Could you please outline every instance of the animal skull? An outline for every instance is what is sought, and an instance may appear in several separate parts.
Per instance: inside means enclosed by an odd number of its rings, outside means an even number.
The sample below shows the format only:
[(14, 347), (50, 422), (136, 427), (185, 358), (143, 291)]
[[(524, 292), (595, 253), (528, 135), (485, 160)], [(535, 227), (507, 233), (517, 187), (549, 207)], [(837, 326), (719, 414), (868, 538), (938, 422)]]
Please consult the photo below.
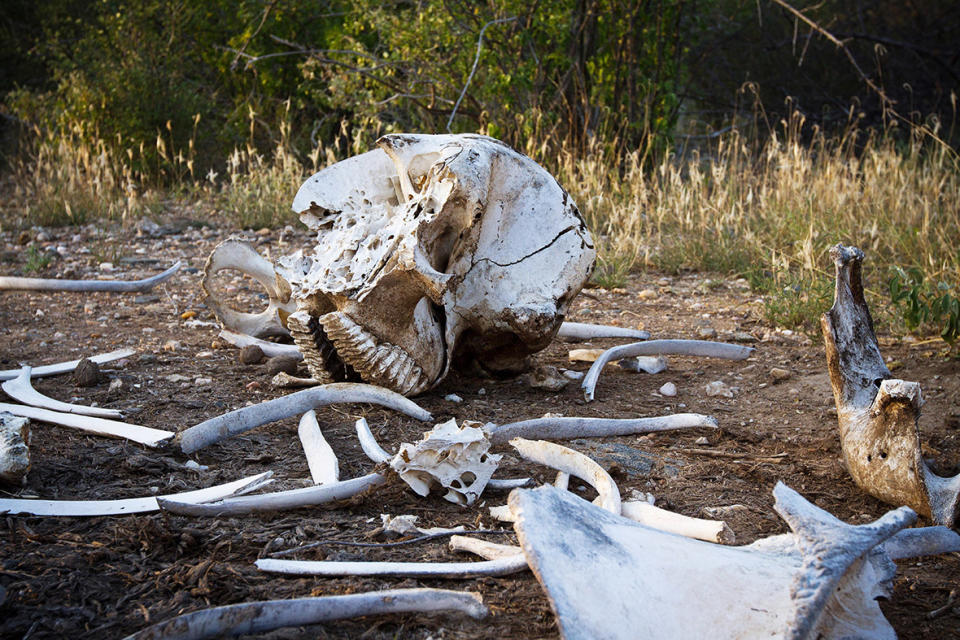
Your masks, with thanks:
[(378, 141), (379, 148), (330, 166), (309, 179), (299, 191), (292, 205), (308, 228), (317, 231), (317, 245), (310, 257), (301, 252), (281, 259), (278, 273), (290, 284), (297, 309), (286, 322), (314, 378), (324, 383), (360, 378), (410, 396), (439, 384), (454, 362), (475, 362), (493, 372), (512, 372), (524, 365), (526, 356), (547, 346), (559, 328), (570, 302), (591, 275), (595, 253), (590, 235), (574, 203), (553, 177), (533, 161), (496, 140), (478, 135), (386, 135)]

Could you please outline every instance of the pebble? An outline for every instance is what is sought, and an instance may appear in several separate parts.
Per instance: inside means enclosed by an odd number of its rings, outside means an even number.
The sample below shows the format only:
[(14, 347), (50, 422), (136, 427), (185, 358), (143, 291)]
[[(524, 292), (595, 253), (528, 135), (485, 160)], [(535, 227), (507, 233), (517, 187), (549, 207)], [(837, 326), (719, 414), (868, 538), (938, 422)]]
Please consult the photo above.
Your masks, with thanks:
[(717, 337), (717, 331), (712, 327), (701, 327), (697, 332), (699, 337), (703, 339), (713, 339)]
[(99, 270), (105, 272), (110, 272), (114, 271), (114, 267), (113, 263), (109, 262), (103, 262), (99, 264)]
[(135, 304), (148, 304), (157, 302), (160, 300), (159, 296), (150, 294), (152, 295), (141, 295), (135, 296), (133, 300)]
[(640, 300), (651, 300), (659, 297), (656, 291), (652, 289), (644, 289), (637, 294), (637, 298)]
[(95, 313), (97, 306), (94, 302), (86, 302), (83, 308), (85, 314), (91, 314)]
[(84, 357), (78, 364), (73, 373), (74, 380), (77, 386), (84, 387), (91, 387), (97, 385), (101, 376), (98, 365), (94, 362)]
[(482, 396), (486, 395), (487, 392), (485, 388), (481, 388), (477, 390), (477, 395)]
[(460, 403), (464, 400), (461, 397), (455, 394), (448, 394), (443, 398), (447, 401), (455, 403)]
[(584, 372), (565, 369), (562, 371), (562, 375), (567, 378), (571, 380), (576, 381), (582, 380), (585, 375)]
[(262, 389), (263, 385), (258, 381), (253, 381), (245, 385), (245, 389), (249, 391), (257, 391)]
[(179, 374), (172, 374), (165, 377), (168, 382), (175, 383), (184, 382), (189, 380), (189, 377)]
[(208, 359), (213, 357), (213, 352), (208, 350), (198, 352), (195, 357), (198, 359)]
[(535, 367), (535, 369), (521, 376), (520, 379), (523, 383), (532, 388), (555, 392), (559, 391), (566, 387), (571, 380), (561, 375), (557, 367), (549, 365)]
[(196, 377), (193, 381), (196, 386), (207, 386), (212, 384), (212, 379), (208, 377)]
[(108, 392), (120, 391), (123, 387), (123, 383), (121, 378), (112, 378), (108, 388)]
[(735, 342), (746, 343), (752, 343), (757, 342), (757, 338), (751, 334), (743, 331), (738, 331), (733, 334), (732, 338)]
[(705, 388), (707, 396), (714, 397), (719, 396), (729, 398), (733, 398), (734, 394), (732, 389), (728, 385), (722, 381), (717, 380), (707, 384)]
[(299, 362), (298, 358), (287, 356), (276, 356), (267, 360), (266, 365), (266, 374), (273, 376), (281, 372), (291, 375), (296, 375)]
[(180, 315), (180, 319), (187, 320), (193, 318), (197, 315), (197, 311), (189, 310), (184, 312)]
[(704, 436), (700, 436), (695, 442), (695, 444), (701, 446), (705, 446), (710, 444), (709, 439)]
[(210, 468), (206, 465), (202, 465), (194, 460), (188, 460), (184, 465), (186, 468), (198, 471), (205, 471)]
[(772, 367), (769, 372), (771, 377), (775, 382), (779, 382), (784, 381), (792, 377), (792, 372), (786, 369), (777, 367)]
[(671, 382), (667, 382), (659, 388), (659, 393), (664, 396), (669, 397), (673, 397), (677, 395), (677, 389), (675, 384)]
[(263, 361), (265, 354), (260, 346), (254, 344), (252, 345), (247, 345), (240, 350), (239, 359), (241, 363), (249, 365), (258, 364)]
[(162, 347), (162, 351), (172, 352), (176, 351), (181, 348), (182, 344), (179, 340), (171, 339), (165, 342)]
[(154, 354), (140, 354), (138, 357), (138, 361), (142, 364), (155, 364), (158, 359)]

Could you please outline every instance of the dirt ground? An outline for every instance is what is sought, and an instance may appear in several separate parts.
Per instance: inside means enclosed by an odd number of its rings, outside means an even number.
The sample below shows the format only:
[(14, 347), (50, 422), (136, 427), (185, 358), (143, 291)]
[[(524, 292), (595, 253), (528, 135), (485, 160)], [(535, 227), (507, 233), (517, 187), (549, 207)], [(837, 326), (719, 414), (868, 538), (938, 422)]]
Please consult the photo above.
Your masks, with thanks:
[[(500, 423), (552, 414), (636, 418), (691, 411), (717, 416), (720, 428), (565, 443), (595, 458), (613, 474), (624, 496), (635, 490), (655, 494), (658, 506), (701, 518), (706, 507), (745, 505), (727, 518), (740, 544), (788, 530), (772, 509), (774, 484), (781, 480), (844, 521), (860, 524), (875, 519), (891, 508), (857, 490), (841, 464), (836, 419), (821, 342), (763, 324), (756, 296), (744, 283), (698, 274), (675, 276), (648, 273), (632, 277), (623, 290), (588, 289), (574, 302), (569, 320), (645, 328), (655, 337), (755, 340), (753, 357), (740, 362), (670, 357), (668, 370), (652, 376), (608, 367), (600, 379), (595, 403), (585, 403), (575, 381), (558, 393), (534, 389), (519, 381), (487, 379), (454, 373), (438, 388), (415, 399), (438, 418)], [(511, 529), (491, 519), (486, 507), (505, 503), (506, 494), (489, 492), (475, 507), (463, 507), (394, 486), (350, 503), (265, 515), (208, 519), (155, 514), (88, 518), (0, 516), (0, 636), (7, 638), (118, 638), (181, 613), (229, 603), (427, 586), (481, 593), (493, 616), (478, 622), (459, 617), (399, 615), (352, 620), (266, 634), (270, 638), (557, 638), (559, 633), (547, 600), (532, 575), (471, 580), (335, 579), (278, 576), (258, 572), (253, 560), (285, 549), (321, 542), (293, 556), (301, 559), (464, 560), (441, 540), (388, 548), (341, 545), (384, 541), (373, 535), (383, 514), (415, 514), (421, 527), (504, 528), (492, 541), (514, 542)], [(278, 396), (263, 365), (242, 365), (237, 350), (221, 341), (199, 287), (204, 259), (230, 232), (171, 217), (172, 222), (140, 232), (99, 232), (92, 227), (0, 233), (3, 274), (55, 277), (145, 277), (183, 259), (185, 267), (169, 283), (145, 294), (76, 294), (8, 292), (0, 294), (0, 369), (46, 364), (131, 346), (139, 355), (104, 367), (108, 378), (95, 387), (78, 388), (69, 375), (34, 380), (37, 390), (58, 399), (125, 410), (128, 422), (177, 431), (221, 413)], [(31, 444), (32, 466), (24, 486), (0, 486), (0, 495), (57, 499), (103, 499), (188, 491), (272, 469), (275, 490), (307, 486), (309, 471), (296, 433), (297, 419), (287, 419), (203, 449), (192, 458), (208, 469), (190, 469), (185, 455), (35, 422)], [(960, 472), (960, 362), (937, 341), (899, 340), (881, 336), (882, 349), (899, 376), (921, 382), (927, 402), (921, 422), (925, 451), (940, 473)], [(900, 562), (892, 598), (881, 607), (901, 638), (960, 638), (960, 608), (931, 617), (960, 582), (960, 554)], [(354, 435), (354, 418), (365, 416), (386, 448), (417, 440), (429, 426), (378, 407), (344, 405), (317, 410), (321, 427), (340, 460), (341, 479), (371, 471)], [(261, 252), (275, 257), (309, 245), (308, 234), (289, 228), (249, 235)], [(595, 340), (591, 345), (554, 342), (535, 362), (585, 372), (588, 364), (567, 362), (569, 348), (614, 346), (617, 340)], [(547, 469), (523, 462), (507, 447), (500, 477), (528, 475), (542, 483), (553, 480)], [(717, 379), (736, 389), (734, 398), (706, 396), (705, 385)], [(25, 263), (50, 255), (49, 264), (36, 274), (24, 274)], [(258, 287), (236, 280), (228, 293), (249, 297)], [(668, 380), (677, 386), (677, 397), (663, 397), (657, 390)], [(775, 381), (771, 368), (790, 371), (787, 380)], [(592, 498), (586, 486), (572, 483), (571, 490)], [(36, 242), (36, 252), (20, 242)]]

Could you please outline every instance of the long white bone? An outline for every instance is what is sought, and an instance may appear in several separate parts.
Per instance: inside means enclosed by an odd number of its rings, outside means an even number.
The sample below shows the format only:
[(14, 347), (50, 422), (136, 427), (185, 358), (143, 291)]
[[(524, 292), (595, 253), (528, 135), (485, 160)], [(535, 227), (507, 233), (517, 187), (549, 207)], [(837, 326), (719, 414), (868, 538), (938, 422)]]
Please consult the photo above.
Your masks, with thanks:
[(259, 346), (263, 352), (268, 357), (275, 357), (279, 356), (294, 357), (302, 360), (302, 355), (296, 345), (290, 344), (282, 344), (231, 331), (227, 329), (222, 329), (219, 334), (220, 338), (233, 345), (241, 348), (253, 345)]
[(312, 506), (351, 498), (386, 482), (386, 478), (380, 474), (372, 473), (360, 477), (335, 483), (277, 492), (232, 498), (206, 504), (197, 504), (180, 501), (175, 497), (159, 499), (160, 508), (171, 513), (194, 516), (212, 516), (239, 515), (287, 510), (307, 506)]
[(527, 564), (522, 552), (514, 555), (498, 559), (475, 562), (422, 562), (348, 562), (288, 560), (269, 558), (263, 558), (256, 561), (256, 567), (265, 572), (300, 575), (337, 576), (363, 576), (460, 579), (487, 576), (493, 577), (513, 574), (525, 570)]
[(122, 411), (67, 403), (46, 396), (36, 391), (30, 384), (31, 374), (31, 367), (24, 365), (18, 378), (5, 381), (0, 385), (5, 393), (12, 398), (26, 405), (68, 413), (108, 418), (122, 418)]
[(318, 485), (336, 483), (339, 479), (339, 465), (337, 457), (325, 439), (317, 421), (315, 410), (310, 410), (303, 414), (298, 426), (298, 435), (302, 444), (314, 484)]
[(682, 355), (739, 360), (745, 359), (753, 352), (752, 348), (739, 345), (697, 340), (657, 340), (618, 346), (605, 351), (590, 367), (581, 384), (586, 400), (592, 401), (594, 397), (594, 390), (601, 372), (606, 364), (611, 361), (635, 356), (662, 355)]
[(33, 499), (0, 499), (0, 513), (46, 516), (100, 516), (152, 512), (160, 509), (159, 501), (169, 499), (187, 503), (212, 501), (258, 489), (268, 483), (272, 472), (266, 472), (228, 483), (203, 489), (157, 497), (151, 496), (147, 497), (107, 500), (55, 500)]
[[(41, 366), (32, 368), (31, 375), (32, 378), (57, 375), (73, 371), (77, 366), (81, 359)], [(137, 353), (134, 349), (121, 349), (115, 351), (90, 357), (89, 360), (97, 364), (101, 364), (129, 357)], [(15, 369), (0, 371), (0, 380), (11, 380), (16, 378), (21, 374), (21, 369)]]
[(309, 625), (361, 616), (418, 612), (459, 612), (476, 619), (485, 617), (489, 613), (478, 594), (436, 589), (397, 589), (355, 594), (254, 602), (222, 606), (181, 615), (149, 627), (129, 636), (124, 640), (186, 640), (262, 633), (282, 628)]
[(95, 434), (123, 438), (152, 447), (157, 447), (165, 441), (174, 437), (173, 432), (96, 417), (64, 413), (47, 409), (4, 403), (0, 403), (0, 411), (5, 411), (23, 417), (73, 428)]
[(641, 524), (663, 531), (709, 542), (728, 544), (735, 544), (735, 535), (726, 523), (722, 521), (700, 519), (691, 517), (665, 510), (643, 501), (624, 501), (621, 506), (621, 515)]
[(453, 551), (465, 551), (479, 556), (487, 560), (493, 560), (516, 556), (518, 554), (522, 554), (522, 550), (519, 546), (500, 544), (477, 538), (459, 535), (453, 535), (449, 541), (449, 548)]
[(178, 261), (172, 267), (161, 273), (145, 279), (133, 281), (101, 280), (82, 280), (48, 279), (0, 276), (0, 290), (55, 291), (82, 292), (140, 292), (147, 291), (170, 278), (179, 270), (182, 264)]
[(684, 413), (657, 417), (630, 419), (618, 419), (575, 417), (540, 418), (501, 425), (488, 424), (483, 426), (492, 444), (502, 444), (516, 437), (559, 440), (580, 438), (620, 436), (687, 428), (718, 428), (716, 420), (712, 417), (699, 414)]
[(570, 340), (587, 340), (597, 338), (631, 338), (641, 340), (649, 339), (650, 335), (648, 331), (637, 330), (612, 326), (573, 322), (563, 322), (557, 334), (558, 338)]
[(184, 453), (189, 454), (231, 436), (237, 435), (264, 424), (303, 413), (317, 407), (337, 403), (371, 403), (391, 408), (423, 422), (432, 419), (431, 414), (403, 396), (387, 389), (370, 385), (353, 383), (334, 383), (293, 393), (286, 396), (243, 408), (212, 418), (187, 429), (178, 434), (178, 440)]
[(579, 478), (594, 487), (598, 493), (601, 507), (617, 515), (621, 514), (621, 500), (619, 490), (612, 478), (602, 467), (586, 455), (569, 448), (542, 440), (534, 441), (521, 438), (514, 438), (509, 442), (523, 458), (544, 465)]

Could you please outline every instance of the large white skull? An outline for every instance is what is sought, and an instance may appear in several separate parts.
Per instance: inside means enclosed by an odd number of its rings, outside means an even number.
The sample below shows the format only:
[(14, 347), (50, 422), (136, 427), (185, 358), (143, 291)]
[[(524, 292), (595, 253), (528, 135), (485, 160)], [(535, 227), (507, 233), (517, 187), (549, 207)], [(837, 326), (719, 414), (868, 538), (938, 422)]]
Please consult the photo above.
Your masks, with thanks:
[(429, 389), (443, 379), (454, 360), (476, 362), (491, 371), (517, 371), (529, 354), (545, 347), (555, 335), (570, 302), (590, 276), (595, 256), (591, 238), (574, 203), (554, 178), (535, 162), (494, 139), (477, 135), (387, 135), (378, 141), (379, 149), (337, 163), (312, 176), (299, 190), (292, 206), (309, 228), (317, 231), (317, 245), (310, 256), (300, 252), (280, 260), (279, 273), (290, 283), (298, 310), (288, 318), (288, 325), (314, 377), (325, 382), (359, 378), (410, 395)]

